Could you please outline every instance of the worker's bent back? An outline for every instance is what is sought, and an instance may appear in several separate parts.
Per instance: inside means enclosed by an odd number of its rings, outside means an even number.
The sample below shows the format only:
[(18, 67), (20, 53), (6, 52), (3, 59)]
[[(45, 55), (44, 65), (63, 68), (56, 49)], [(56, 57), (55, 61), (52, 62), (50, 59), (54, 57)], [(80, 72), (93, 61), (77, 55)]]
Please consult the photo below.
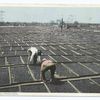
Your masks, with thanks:
[(54, 64), (51, 60), (46, 60), (42, 62), (41, 67), (41, 78), (44, 82), (46, 80), (45, 76), (45, 72), (49, 70), (50, 70), (51, 74), (51, 79), (54, 80), (54, 76), (56, 68), (55, 62)]

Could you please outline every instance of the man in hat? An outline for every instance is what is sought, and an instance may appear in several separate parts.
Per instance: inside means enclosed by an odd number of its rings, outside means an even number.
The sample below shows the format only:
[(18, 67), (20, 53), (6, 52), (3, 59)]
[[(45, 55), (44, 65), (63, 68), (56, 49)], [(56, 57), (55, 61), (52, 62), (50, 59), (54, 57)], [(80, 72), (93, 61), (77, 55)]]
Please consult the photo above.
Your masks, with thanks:
[(56, 66), (54, 62), (45, 58), (42, 60), (41, 67), (41, 68), (40, 72), (41, 70), (40, 74), (41, 80), (46, 81), (45, 75), (45, 71), (46, 73), (49, 69), (51, 73), (51, 81), (54, 81), (55, 78), (54, 77), (55, 72), (56, 68)]

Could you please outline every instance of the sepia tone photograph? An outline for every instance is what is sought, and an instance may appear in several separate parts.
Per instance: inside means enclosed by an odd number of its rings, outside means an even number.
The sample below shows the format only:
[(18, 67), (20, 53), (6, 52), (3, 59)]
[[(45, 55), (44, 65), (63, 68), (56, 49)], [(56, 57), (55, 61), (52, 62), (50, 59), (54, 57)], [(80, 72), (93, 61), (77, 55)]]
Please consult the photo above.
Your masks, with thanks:
[(81, 94), (88, 93), (100, 93), (100, 17), (100, 13), (97, 13), (100, 11), (100, 7), (93, 6), (70, 6), (66, 5), (62, 6), (58, 5), (59, 6), (0, 6), (0, 93), (5, 93), (3, 94), (10, 93), (34, 93), (39, 94), (43, 93), (49, 95), (52, 93), (57, 93), (59, 96), (59, 93), (67, 94), (71, 94), (76, 93), (76, 94), (83, 93)]

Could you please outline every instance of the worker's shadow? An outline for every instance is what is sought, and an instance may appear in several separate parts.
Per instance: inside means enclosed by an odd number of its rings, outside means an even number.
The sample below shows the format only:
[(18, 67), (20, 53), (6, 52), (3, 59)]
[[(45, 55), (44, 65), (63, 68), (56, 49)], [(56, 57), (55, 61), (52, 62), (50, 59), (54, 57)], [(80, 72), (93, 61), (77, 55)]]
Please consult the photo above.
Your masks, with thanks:
[(55, 78), (55, 80), (49, 83), (56, 85), (61, 85), (65, 84), (65, 82), (60, 80), (59, 78)]

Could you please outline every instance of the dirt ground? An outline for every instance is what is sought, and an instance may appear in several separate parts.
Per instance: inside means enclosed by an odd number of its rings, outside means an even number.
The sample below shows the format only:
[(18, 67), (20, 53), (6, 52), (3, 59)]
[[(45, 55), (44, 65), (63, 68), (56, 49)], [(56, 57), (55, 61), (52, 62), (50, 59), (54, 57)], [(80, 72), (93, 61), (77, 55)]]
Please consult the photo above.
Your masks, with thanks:
[[(1, 26), (0, 29), (0, 91), (3, 92), (31, 92), (33, 93), (38, 92), (49, 93), (47, 92), (54, 93), (59, 93), (57, 92), (64, 93), (100, 93), (100, 29), (96, 27), (88, 27), (72, 28), (68, 29), (65, 27), (61, 33), (61, 31), (59, 27), (55, 26), (46, 26), (42, 25), (44, 26), (19, 26), (15, 27), (11, 26)], [(33, 66), (31, 65), (27, 65), (27, 49), (32, 46), (35, 46), (43, 52), (42, 57), (43, 58), (45, 57), (52, 60), (56, 63), (56, 70), (55, 77), (57, 78), (57, 82), (53, 84), (49, 82), (45, 83), (40, 80), (40, 65)], [(49, 73), (47, 73), (46, 76), (48, 79), (50, 78)]]

